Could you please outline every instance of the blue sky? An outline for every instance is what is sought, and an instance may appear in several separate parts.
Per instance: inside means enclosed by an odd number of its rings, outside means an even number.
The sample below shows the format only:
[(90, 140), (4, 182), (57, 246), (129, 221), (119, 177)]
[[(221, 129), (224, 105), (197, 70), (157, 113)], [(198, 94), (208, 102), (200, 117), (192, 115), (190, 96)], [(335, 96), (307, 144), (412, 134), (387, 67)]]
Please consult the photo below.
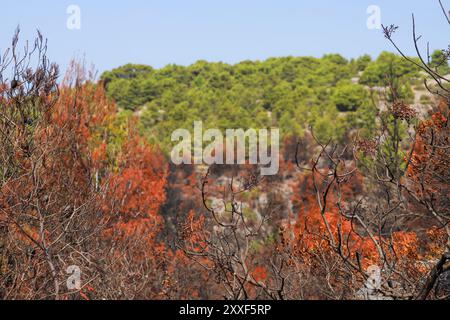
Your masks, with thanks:
[[(36, 28), (40, 29), (49, 40), (49, 57), (64, 68), (72, 57), (85, 55), (88, 62), (93, 63), (100, 72), (131, 62), (161, 67), (170, 63), (187, 65), (200, 59), (233, 63), (244, 60), (265, 59), (269, 57), (290, 55), (299, 56), (310, 55), (319, 57), (326, 53), (339, 53), (349, 58), (368, 53), (376, 57), (382, 50), (392, 50), (380, 31), (367, 29), (366, 22), (369, 16), (366, 11), (369, 5), (378, 5), (381, 10), (382, 24), (398, 24), (400, 28), (396, 36), (398, 42), (407, 52), (412, 53), (411, 12), (415, 12), (419, 31), (430, 43), (432, 48), (446, 49), (450, 34), (437, 0), (232, 0), (129, 0), (125, 1), (49, 0), (22, 0), (3, 3), (0, 15), (0, 52), (8, 46), (15, 27), (20, 24), (22, 31), (22, 39), (31, 39)], [(81, 10), (81, 30), (69, 30), (66, 26), (68, 5), (77, 4)], [(450, 9), (450, 0), (443, 1)]]

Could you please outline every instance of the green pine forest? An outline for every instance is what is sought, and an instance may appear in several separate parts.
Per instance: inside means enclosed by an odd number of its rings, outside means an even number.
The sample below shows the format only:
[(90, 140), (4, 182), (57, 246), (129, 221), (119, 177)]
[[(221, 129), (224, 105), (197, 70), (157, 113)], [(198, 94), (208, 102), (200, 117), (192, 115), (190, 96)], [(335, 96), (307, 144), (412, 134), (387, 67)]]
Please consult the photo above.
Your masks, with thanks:
[[(379, 89), (389, 85), (386, 75), (392, 75), (400, 98), (409, 103), (414, 102), (414, 90), (423, 90), (423, 75), (420, 70), (400, 56), (384, 51), (374, 60), (367, 54), (351, 61), (338, 54), (329, 54), (321, 58), (307, 57), (293, 57), (271, 58), (264, 61), (245, 61), (232, 65), (220, 62), (214, 63), (199, 61), (189, 66), (171, 65), (158, 69), (144, 65), (128, 64), (102, 74), (101, 79), (106, 87), (108, 96), (116, 102), (120, 110), (118, 120), (124, 122), (133, 115), (139, 115), (139, 128), (149, 141), (159, 145), (166, 153), (171, 145), (171, 133), (178, 128), (192, 128), (193, 122), (202, 120), (206, 128), (217, 128), (223, 130), (229, 128), (279, 128), (283, 139), (294, 136), (301, 137), (308, 128), (313, 128), (318, 139), (325, 140), (332, 138), (338, 141), (345, 139), (345, 134), (354, 129), (359, 130), (360, 134), (371, 135), (380, 98)], [(431, 64), (442, 60), (439, 55), (440, 51), (435, 51)], [(448, 72), (448, 65), (440, 65), (441, 72)], [(421, 97), (421, 103), (427, 103), (429, 98), (425, 95)]]

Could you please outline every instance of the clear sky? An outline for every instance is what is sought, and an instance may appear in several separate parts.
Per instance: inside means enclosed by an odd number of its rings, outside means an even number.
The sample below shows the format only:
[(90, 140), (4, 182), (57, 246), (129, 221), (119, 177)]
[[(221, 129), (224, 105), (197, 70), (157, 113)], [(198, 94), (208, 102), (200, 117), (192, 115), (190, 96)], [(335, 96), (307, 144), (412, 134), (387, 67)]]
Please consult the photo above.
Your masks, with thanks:
[[(383, 24), (395, 24), (401, 26), (396, 36), (399, 43), (407, 52), (412, 53), (411, 12), (416, 14), (418, 28), (425, 39), (430, 40), (431, 48), (447, 48), (450, 34), (437, 0), (238, 0), (90, 0), (11, 0), (2, 2), (0, 14), (0, 52), (10, 44), (11, 35), (19, 23), (22, 30), (22, 39), (30, 39), (38, 27), (49, 40), (49, 57), (64, 68), (72, 57), (85, 55), (88, 62), (93, 63), (100, 72), (128, 63), (140, 63), (160, 67), (170, 63), (187, 65), (201, 59), (211, 61), (222, 61), (232, 63), (244, 60), (265, 59), (269, 57), (290, 55), (299, 56), (310, 55), (319, 57), (326, 53), (339, 53), (349, 58), (368, 53), (376, 57), (382, 50), (392, 50), (380, 31), (367, 29), (366, 22), (369, 16), (366, 11), (369, 5), (377, 5), (381, 10), (381, 20)], [(70, 30), (65, 26), (69, 16), (66, 12), (68, 5), (78, 5), (81, 10), (81, 30)], [(450, 9), (450, 0), (443, 0), (444, 4)]]

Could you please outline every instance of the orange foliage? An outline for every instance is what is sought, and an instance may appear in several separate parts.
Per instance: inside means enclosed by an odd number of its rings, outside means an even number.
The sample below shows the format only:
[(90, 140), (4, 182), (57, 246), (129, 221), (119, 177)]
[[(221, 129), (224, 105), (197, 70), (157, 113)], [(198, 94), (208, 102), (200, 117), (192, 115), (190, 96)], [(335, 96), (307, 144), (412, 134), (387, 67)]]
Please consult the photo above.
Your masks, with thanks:
[(266, 268), (262, 267), (263, 266), (259, 266), (255, 268), (252, 273), (252, 276), (256, 282), (258, 282), (265, 281), (267, 278), (267, 272)]
[[(315, 197), (313, 189), (311, 176), (305, 176), (299, 184), (302, 186), (303, 193), (301, 199), (295, 198), (294, 202), (301, 208), (295, 225), (292, 231), (294, 235), (295, 248), (298, 254), (304, 255), (310, 264), (313, 264), (314, 254), (319, 251), (331, 253), (333, 249), (329, 241), (329, 235), (325, 221), (329, 224), (330, 230), (335, 242), (342, 236), (343, 249), (343, 254), (351, 259), (355, 259), (357, 254), (363, 268), (380, 263), (382, 258), (377, 249), (377, 243), (388, 255), (391, 250), (388, 239), (381, 239), (377, 236), (371, 238), (361, 230), (357, 233), (356, 224), (342, 215), (336, 205), (337, 196), (335, 193), (331, 193), (328, 199), (329, 204), (323, 218)], [(418, 259), (419, 241), (417, 235), (413, 232), (395, 232), (392, 236), (393, 253), (390, 255), (396, 255), (402, 259)], [(341, 191), (343, 200), (351, 198), (361, 186), (361, 178), (357, 177), (353, 177), (353, 181), (344, 185)]]
[(107, 197), (105, 199), (104, 209), (108, 212), (114, 212), (119, 214), (114, 226), (115, 231), (120, 230), (121, 236), (142, 235), (151, 238), (162, 228), (162, 218), (158, 215), (158, 211), (162, 203), (164, 203), (166, 197), (164, 188), (165, 188), (167, 177), (167, 169), (163, 158), (159, 152), (151, 147), (140, 137), (135, 133), (131, 133), (123, 147), (121, 153), (118, 158), (118, 171), (111, 176), (108, 182), (109, 186)]
[[(448, 107), (444, 102), (439, 106), (447, 111), (442, 110), (433, 114), (430, 119), (422, 122), (419, 127), (415, 146), (408, 170), (409, 177), (417, 183), (416, 190), (423, 197), (429, 195), (435, 192), (447, 190), (448, 196), (448, 186), (443, 184), (441, 177), (445, 177), (448, 173), (448, 166), (449, 158), (447, 150), (448, 144), (448, 118), (449, 114)], [(419, 183), (423, 187), (418, 187)]]

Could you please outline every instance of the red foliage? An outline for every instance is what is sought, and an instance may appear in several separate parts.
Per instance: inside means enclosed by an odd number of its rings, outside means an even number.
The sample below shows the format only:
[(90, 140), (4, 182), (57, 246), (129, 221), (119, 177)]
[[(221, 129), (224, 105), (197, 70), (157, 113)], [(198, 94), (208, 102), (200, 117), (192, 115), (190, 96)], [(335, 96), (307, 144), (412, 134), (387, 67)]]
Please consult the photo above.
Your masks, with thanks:
[(167, 170), (162, 155), (151, 147), (141, 138), (132, 132), (123, 147), (122, 151), (118, 158), (118, 172), (113, 174), (108, 181), (109, 189), (105, 201), (104, 209), (112, 214), (116, 214), (117, 219), (113, 227), (115, 234), (119, 229), (121, 236), (140, 235), (153, 239), (156, 234), (162, 227), (162, 218), (158, 215), (158, 211), (162, 203), (164, 203), (166, 197), (164, 188), (165, 188), (167, 176)]
[[(337, 201), (337, 194), (331, 193), (328, 200), (329, 205), (323, 217), (314, 193), (311, 176), (304, 176), (299, 184), (303, 190), (301, 199), (295, 196), (294, 201), (300, 209), (296, 223), (293, 229), (295, 246), (297, 253), (305, 256), (310, 264), (314, 264), (314, 256), (319, 252), (331, 253), (333, 249), (330, 244), (326, 222), (329, 227), (334, 239), (343, 238), (343, 254), (351, 259), (355, 259), (357, 253), (363, 268), (380, 263), (381, 259), (375, 242), (381, 245), (386, 252), (390, 252), (389, 243), (387, 239), (380, 239), (377, 235), (373, 239), (368, 236), (363, 235), (363, 232), (357, 230), (356, 224), (341, 214), (338, 207), (334, 205)], [(412, 232), (395, 232), (392, 237), (394, 254), (404, 258), (418, 258), (418, 246), (419, 240), (416, 234)], [(344, 185), (341, 191), (342, 200), (350, 199), (357, 194), (361, 186), (361, 178), (353, 177), (352, 181)]]
[(252, 276), (256, 282), (261, 282), (266, 280), (267, 278), (268, 277), (266, 268), (261, 266), (259, 266), (255, 268), (252, 273)]

